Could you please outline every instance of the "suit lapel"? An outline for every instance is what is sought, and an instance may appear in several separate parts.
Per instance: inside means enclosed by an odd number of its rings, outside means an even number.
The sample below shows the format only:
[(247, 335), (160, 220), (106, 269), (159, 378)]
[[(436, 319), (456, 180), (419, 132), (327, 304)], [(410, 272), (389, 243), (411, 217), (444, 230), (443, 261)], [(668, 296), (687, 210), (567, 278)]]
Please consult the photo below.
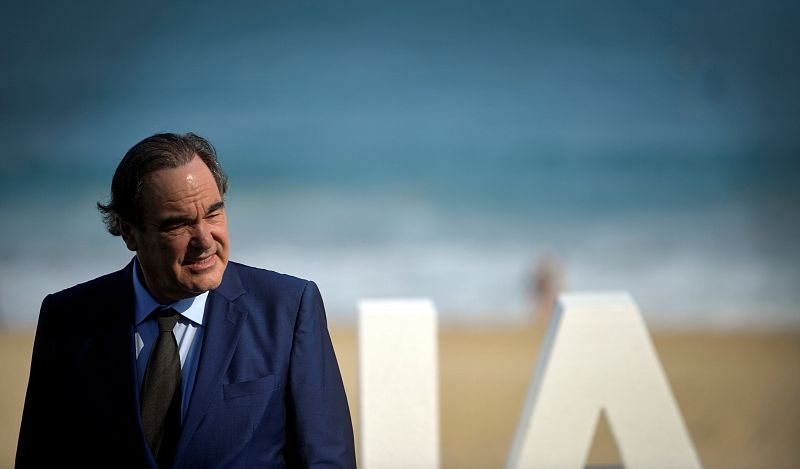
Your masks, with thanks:
[(150, 462), (151, 468), (156, 466), (146, 442), (142, 425), (140, 407), (138, 396), (134, 342), (134, 326), (130, 324), (116, 324), (107, 333), (98, 337), (98, 345), (103, 354), (95, 356), (103, 356), (101, 366), (104, 371), (100, 375), (107, 383), (112, 391), (106, 394), (110, 404), (104, 410), (119, 415), (119, 419), (125, 423), (124, 428), (130, 429), (131, 443), (138, 448), (138, 452), (143, 455), (144, 459)]
[(209, 292), (204, 318), (204, 331), (202, 347), (194, 386), (185, 418), (175, 458), (176, 467), (191, 440), (204, 417), (212, 401), (221, 396), (221, 380), (230, 363), (238, 341), (243, 323), (247, 315), (246, 311), (241, 311), (233, 301), (245, 292), (235, 266), (229, 262), (219, 287)]
[[(126, 268), (118, 272), (118, 278), (105, 293), (106, 299), (98, 302), (99, 308), (96, 314), (98, 328), (91, 339), (96, 345), (96, 352), (88, 355), (96, 359), (97, 372), (92, 375), (99, 380), (93, 389), (106, 389), (110, 391), (96, 397), (99, 401), (108, 400), (102, 406), (104, 412), (111, 412), (118, 415), (115, 419), (124, 422), (123, 428), (128, 428), (135, 439), (130, 442), (137, 447), (146, 460), (152, 459), (144, 437), (142, 428), (137, 386), (134, 341), (134, 297), (132, 279), (132, 261)], [(110, 305), (118, 305), (116, 311), (107, 310)]]

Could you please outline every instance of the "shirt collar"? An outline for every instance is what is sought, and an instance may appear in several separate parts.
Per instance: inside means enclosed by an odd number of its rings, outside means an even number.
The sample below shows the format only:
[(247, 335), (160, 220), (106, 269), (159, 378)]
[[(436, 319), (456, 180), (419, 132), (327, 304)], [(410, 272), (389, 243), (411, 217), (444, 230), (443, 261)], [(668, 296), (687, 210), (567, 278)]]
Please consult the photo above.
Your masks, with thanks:
[(135, 296), (135, 322), (138, 327), (155, 309), (162, 306), (172, 308), (186, 318), (198, 325), (202, 325), (203, 321), (206, 301), (209, 292), (207, 291), (197, 296), (183, 299), (168, 305), (161, 305), (149, 292), (140, 280), (138, 274), (137, 261), (134, 257), (133, 276), (133, 284)]

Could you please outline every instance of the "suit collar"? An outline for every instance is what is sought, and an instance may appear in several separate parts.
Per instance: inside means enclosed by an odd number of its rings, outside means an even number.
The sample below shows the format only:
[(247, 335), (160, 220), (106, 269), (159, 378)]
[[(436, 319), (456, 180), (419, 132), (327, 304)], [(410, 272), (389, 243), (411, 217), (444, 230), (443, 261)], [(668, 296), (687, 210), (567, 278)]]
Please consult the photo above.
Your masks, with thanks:
[(229, 261), (227, 265), (220, 286), (210, 292), (220, 295), (229, 301), (233, 301), (246, 292), (242, 284), (238, 271), (238, 264)]

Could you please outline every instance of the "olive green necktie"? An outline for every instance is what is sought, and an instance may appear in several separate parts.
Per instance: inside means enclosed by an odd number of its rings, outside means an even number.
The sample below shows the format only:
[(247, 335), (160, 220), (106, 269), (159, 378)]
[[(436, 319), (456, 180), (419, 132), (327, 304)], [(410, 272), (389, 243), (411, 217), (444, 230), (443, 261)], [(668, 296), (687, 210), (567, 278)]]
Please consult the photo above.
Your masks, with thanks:
[(157, 315), (160, 332), (150, 353), (144, 378), (142, 393), (142, 419), (145, 435), (155, 458), (160, 468), (171, 467), (180, 435), (181, 419), (181, 367), (177, 344), (173, 331), (179, 315), (175, 309), (157, 309), (153, 314)]

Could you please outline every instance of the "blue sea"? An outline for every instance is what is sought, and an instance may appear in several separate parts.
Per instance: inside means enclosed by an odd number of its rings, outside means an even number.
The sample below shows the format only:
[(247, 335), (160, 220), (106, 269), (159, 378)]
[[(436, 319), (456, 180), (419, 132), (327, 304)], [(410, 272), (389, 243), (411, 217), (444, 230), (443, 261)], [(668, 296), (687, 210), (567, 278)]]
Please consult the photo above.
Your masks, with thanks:
[[(782, 327), (799, 323), (798, 264), (800, 253), (792, 233), (797, 228), (796, 205), (736, 198), (738, 185), (748, 184), (748, 168), (722, 162), (694, 165), (684, 162), (669, 169), (652, 160), (645, 169), (628, 160), (545, 164), (532, 157), (525, 162), (497, 158), (477, 163), (457, 158), (435, 169), (427, 158), (407, 159), (403, 167), (363, 174), (358, 162), (314, 173), (298, 161), (295, 170), (310, 182), (281, 182), (270, 170), (236, 166), (234, 157), (229, 157), (230, 192), (227, 199), (233, 260), (316, 280), (322, 289), (332, 322), (352, 322), (358, 299), (368, 297), (431, 297), (446, 323), (516, 323), (530, 319), (532, 274), (537, 263), (548, 257), (562, 265), (568, 290), (629, 290), (638, 301), (649, 322), (663, 327)], [(24, 200), (3, 197), (2, 210), (13, 222), (3, 228), (3, 261), (0, 270), (0, 309), (4, 323), (17, 325), (34, 322), (42, 296), (123, 266), (131, 256), (120, 239), (105, 234), (93, 202), (105, 199), (107, 180), (64, 181), (55, 176), (36, 180), (37, 191)]]
[(105, 233), (93, 204), (107, 199), (112, 173), (125, 151), (141, 138), (158, 131), (195, 131), (214, 142), (231, 183), (227, 201), (233, 260), (316, 280), (322, 290), (331, 322), (354, 322), (357, 299), (369, 297), (431, 297), (445, 323), (518, 324), (530, 319), (532, 272), (543, 259), (552, 259), (563, 268), (565, 287), (571, 291), (628, 290), (638, 302), (648, 323), (658, 327), (727, 329), (800, 327), (800, 163), (800, 97), (797, 53), (799, 8), (793, 3), (632, 2), (627, 4), (581, 3), (412, 1), (395, 4), (375, 2), (237, 2), (225, 7), (202, 3), (158, 5), (16, 5), (1, 22), (0, 137), (4, 143), (0, 197), (0, 325), (33, 327), (43, 295), (125, 266), (132, 256), (120, 240)]

